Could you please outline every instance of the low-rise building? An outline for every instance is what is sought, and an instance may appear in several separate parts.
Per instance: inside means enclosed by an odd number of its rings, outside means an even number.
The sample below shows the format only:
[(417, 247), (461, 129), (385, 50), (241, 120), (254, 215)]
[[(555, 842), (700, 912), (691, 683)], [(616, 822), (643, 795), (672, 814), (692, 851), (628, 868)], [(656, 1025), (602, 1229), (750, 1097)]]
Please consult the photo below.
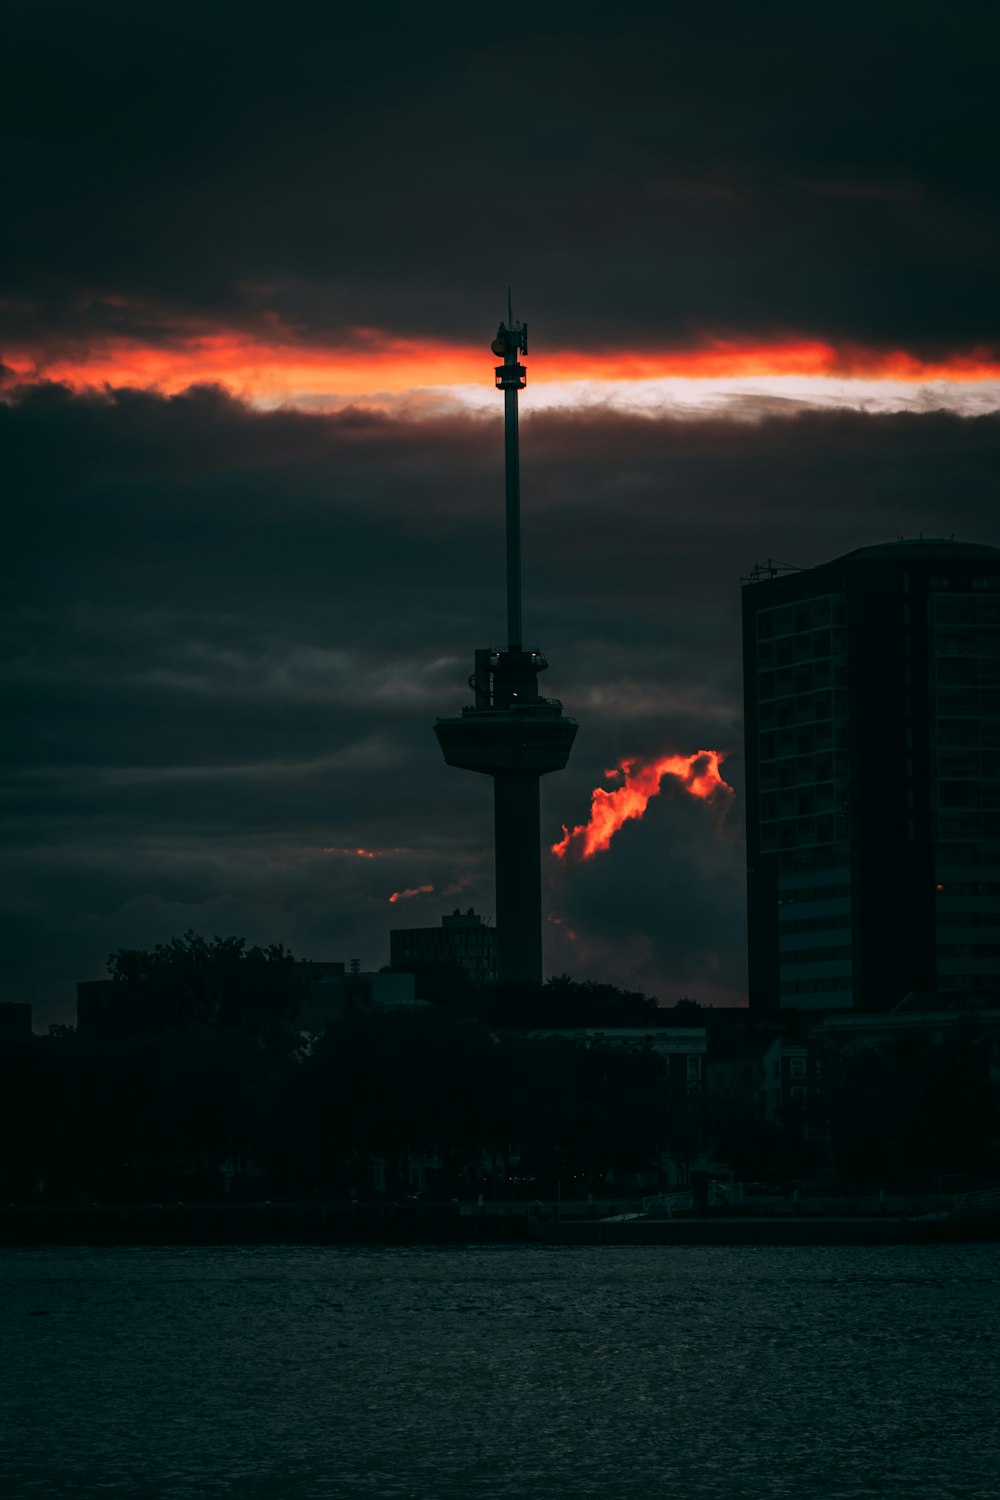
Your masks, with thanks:
[[(300, 1030), (314, 1034), (320, 1033), (343, 1016), (350, 1005), (383, 1009), (420, 1005), (414, 995), (414, 977), (412, 973), (370, 972), (347, 966), (343, 961), (300, 961), (295, 964), (295, 976), (304, 983), (296, 1023)], [(115, 1034), (118, 1024), (116, 1017), (122, 1002), (122, 989), (113, 979), (108, 978), (77, 982), (77, 1027), (81, 1035), (96, 1036)], [(30, 1007), (20, 1007), (28, 1011), (28, 1027), (30, 1032)]]
[(300, 1004), (297, 1023), (301, 1031), (318, 1034), (342, 1018), (351, 1006), (366, 1009), (388, 1010), (424, 1005), (414, 996), (414, 974), (406, 972), (370, 972), (353, 969), (346, 973), (343, 963), (303, 963), (296, 965), (297, 971), (306, 982), (304, 996)]
[(496, 981), (497, 931), (470, 907), (465, 913), (456, 908), (452, 914), (442, 916), (440, 927), (390, 929), (390, 966), (393, 970), (416, 969), (431, 965), (459, 966), (474, 985), (485, 985)]
[(663, 1172), (670, 1183), (686, 1182), (692, 1161), (700, 1155), (705, 1142), (708, 1033), (705, 1027), (580, 1026), (576, 1027), (532, 1028), (525, 1033), (535, 1038), (561, 1040), (591, 1046), (647, 1048), (666, 1061), (663, 1083), (665, 1112), (670, 1121), (670, 1134), (674, 1144), (663, 1164)]
[(814, 1116), (817, 1090), (817, 1068), (816, 1059), (806, 1039), (776, 1037), (764, 1053), (762, 1060), (761, 1093), (766, 1116), (772, 1120), (808, 1124)]
[(32, 1007), (29, 1003), (3, 1002), (0, 1006), (0, 1044), (29, 1038), (32, 1034)]

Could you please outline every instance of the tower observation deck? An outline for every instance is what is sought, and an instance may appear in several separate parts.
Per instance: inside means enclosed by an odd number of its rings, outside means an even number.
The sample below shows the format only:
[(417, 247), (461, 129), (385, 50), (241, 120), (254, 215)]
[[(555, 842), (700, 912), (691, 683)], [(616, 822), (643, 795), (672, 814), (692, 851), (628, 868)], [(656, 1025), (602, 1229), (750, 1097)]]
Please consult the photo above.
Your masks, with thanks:
[(492, 776), (494, 784), (497, 954), (498, 978), (542, 980), (540, 831), (539, 777), (565, 767), (577, 730), (576, 721), (564, 715), (560, 701), (538, 695), (538, 674), (548, 666), (543, 654), (522, 644), (518, 393), (526, 384), (526, 371), (518, 356), (527, 353), (527, 327), (508, 318), (490, 347), (504, 362), (496, 368), (496, 384), (505, 399), (506, 561), (508, 644), (506, 650), (476, 649), (470, 684), (475, 700), (455, 718), (438, 718), (434, 729), (447, 764)]

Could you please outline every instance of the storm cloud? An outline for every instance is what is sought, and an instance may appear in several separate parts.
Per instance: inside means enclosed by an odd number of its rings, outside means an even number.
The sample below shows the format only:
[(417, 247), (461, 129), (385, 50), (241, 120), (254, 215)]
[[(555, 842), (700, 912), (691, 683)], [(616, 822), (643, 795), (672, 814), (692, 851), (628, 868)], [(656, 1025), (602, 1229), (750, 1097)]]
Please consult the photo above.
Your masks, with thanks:
[(264, 336), (279, 326), (302, 341), (349, 345), (365, 329), (467, 340), (494, 317), (508, 281), (550, 343), (580, 349), (678, 347), (712, 336), (773, 339), (800, 336), (928, 354), (1000, 343), (996, 258), (1000, 247), (995, 92), (1000, 16), (991, 4), (890, 0), (819, 7), (541, 4), (510, 26), (500, 12), (457, 5), (336, 9), (252, 3), (147, 8), (101, 0), (86, 9), (64, 3), (8, 10), (0, 66), (7, 231), (0, 246), (1, 340), (36, 352), (78, 349), (116, 335), (165, 346), (193, 327), (224, 325)]

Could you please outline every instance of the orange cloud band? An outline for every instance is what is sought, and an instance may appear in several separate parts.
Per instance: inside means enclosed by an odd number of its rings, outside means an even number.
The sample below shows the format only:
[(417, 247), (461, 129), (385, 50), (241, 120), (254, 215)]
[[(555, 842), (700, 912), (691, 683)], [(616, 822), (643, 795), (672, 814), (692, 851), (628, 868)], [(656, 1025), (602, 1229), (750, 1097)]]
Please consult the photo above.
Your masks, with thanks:
[[(120, 339), (71, 351), (51, 352), (21, 348), (3, 351), (3, 361), (21, 382), (57, 381), (75, 388), (137, 386), (174, 394), (196, 383), (215, 383), (250, 400), (289, 400), (312, 393), (343, 397), (379, 393), (395, 394), (423, 388), (490, 384), (491, 355), (486, 347), (400, 339), (366, 331), (347, 347), (328, 348), (279, 339), (269, 341), (226, 331), (181, 333), (175, 341), (161, 346)], [(903, 350), (876, 350), (811, 340), (754, 344), (715, 340), (690, 349), (661, 352), (616, 352), (545, 349), (528, 378), (538, 384), (573, 381), (618, 382), (671, 378), (720, 379), (791, 375), (878, 379), (917, 383), (1000, 380), (1000, 352), (976, 348), (930, 362)]]

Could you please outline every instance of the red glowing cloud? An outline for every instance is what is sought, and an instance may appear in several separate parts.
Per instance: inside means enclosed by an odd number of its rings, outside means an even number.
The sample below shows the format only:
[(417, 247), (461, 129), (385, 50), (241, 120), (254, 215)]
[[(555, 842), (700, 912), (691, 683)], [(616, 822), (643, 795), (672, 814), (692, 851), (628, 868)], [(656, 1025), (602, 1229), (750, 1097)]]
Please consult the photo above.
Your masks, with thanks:
[(561, 859), (572, 853), (581, 859), (586, 859), (609, 847), (612, 838), (626, 821), (642, 817), (651, 798), (659, 793), (662, 778), (667, 775), (677, 778), (688, 793), (705, 801), (720, 795), (731, 798), (733, 790), (723, 778), (720, 769), (721, 751), (701, 750), (690, 756), (672, 755), (643, 765), (635, 760), (624, 760), (622, 765), (605, 773), (608, 778), (625, 778), (620, 784), (611, 790), (598, 786), (592, 793), (589, 821), (570, 830), (563, 825), (564, 838), (552, 846), (552, 852)]

